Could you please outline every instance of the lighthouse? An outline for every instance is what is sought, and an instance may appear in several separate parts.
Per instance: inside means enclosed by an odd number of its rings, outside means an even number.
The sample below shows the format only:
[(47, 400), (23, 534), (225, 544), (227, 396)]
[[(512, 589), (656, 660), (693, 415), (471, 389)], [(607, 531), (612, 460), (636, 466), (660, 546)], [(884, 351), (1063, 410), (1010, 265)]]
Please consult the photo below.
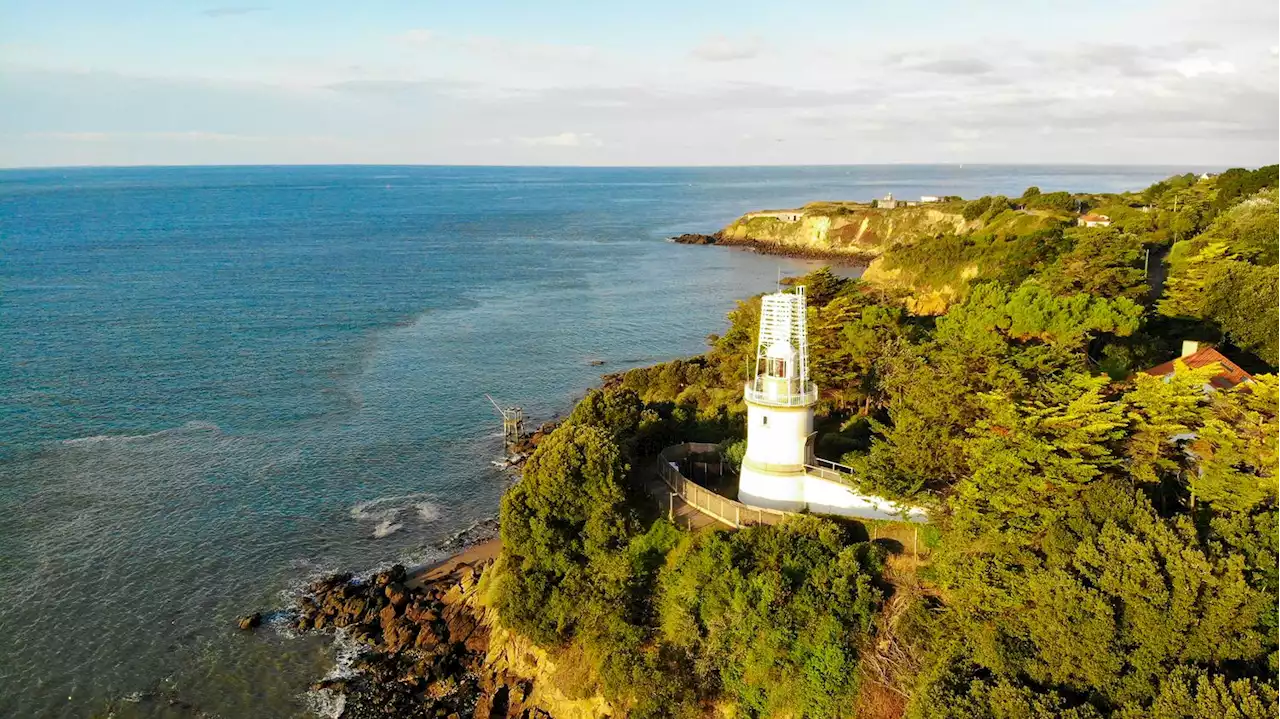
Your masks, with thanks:
[(762, 300), (759, 337), (752, 376), (745, 386), (744, 397), (747, 408), (747, 447), (740, 471), (739, 501), (755, 506), (794, 511), (805, 509), (806, 465), (813, 463), (814, 427), (814, 406), (817, 400), (817, 386), (809, 380), (805, 287), (798, 286), (791, 290), (765, 295)]

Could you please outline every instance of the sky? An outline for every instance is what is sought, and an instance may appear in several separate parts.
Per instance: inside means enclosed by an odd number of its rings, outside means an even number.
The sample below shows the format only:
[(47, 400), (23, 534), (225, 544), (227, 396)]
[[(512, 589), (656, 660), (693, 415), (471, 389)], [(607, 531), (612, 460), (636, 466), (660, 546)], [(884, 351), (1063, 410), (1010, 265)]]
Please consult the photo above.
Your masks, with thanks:
[(1166, 0), (1046, 2), (860, 2), (714, 2), (654, 0), (631, 2), (380, 0), (337, 2), (318, 0), (136, 1), (0, 0), (0, 166), (245, 164), (756, 165), (897, 163), (1064, 163), (1256, 166), (1278, 162), (1280, 14), (1276, 0)]

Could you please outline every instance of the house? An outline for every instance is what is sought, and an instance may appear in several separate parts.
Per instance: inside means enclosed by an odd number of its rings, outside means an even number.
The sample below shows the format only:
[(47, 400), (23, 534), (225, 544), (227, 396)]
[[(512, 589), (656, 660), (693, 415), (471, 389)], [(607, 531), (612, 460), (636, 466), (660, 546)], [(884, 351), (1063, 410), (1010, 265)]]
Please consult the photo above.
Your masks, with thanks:
[(1078, 218), (1077, 225), (1088, 227), (1105, 227), (1110, 226), (1111, 220), (1108, 216), (1094, 213), (1086, 213)]
[(924, 204), (929, 203), (936, 203), (941, 201), (940, 197), (936, 196), (929, 196), (921, 196), (920, 203)]
[(892, 193), (888, 193), (883, 199), (876, 201), (876, 206), (881, 209), (895, 209), (900, 203), (894, 199)]
[(1184, 341), (1181, 357), (1145, 370), (1145, 374), (1162, 377), (1174, 374), (1177, 362), (1182, 362), (1189, 368), (1200, 368), (1216, 363), (1222, 371), (1211, 380), (1209, 389), (1227, 389), (1252, 381), (1252, 376), (1211, 346), (1205, 345), (1195, 341)]

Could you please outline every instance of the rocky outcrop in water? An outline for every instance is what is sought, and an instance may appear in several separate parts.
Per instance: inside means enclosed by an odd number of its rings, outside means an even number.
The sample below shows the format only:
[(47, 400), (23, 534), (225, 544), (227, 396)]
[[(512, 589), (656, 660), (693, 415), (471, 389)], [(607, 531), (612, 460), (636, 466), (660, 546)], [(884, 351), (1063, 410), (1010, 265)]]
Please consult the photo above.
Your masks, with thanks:
[(709, 235), (694, 233), (686, 233), (670, 238), (674, 242), (679, 244), (700, 245), (710, 245), (715, 244), (721, 240), (718, 234)]
[(533, 719), (551, 716), (528, 703), (534, 682), (486, 663), (491, 631), (472, 600), (483, 563), (475, 567), (464, 565), (448, 575), (419, 584), (411, 581), (400, 564), (361, 581), (346, 573), (315, 582), (300, 601), (296, 627), (301, 631), (339, 629), (364, 649), (352, 663), (352, 675), (316, 682), (312, 690), (342, 694), (343, 718), (388, 717), (447, 717), (485, 719)]

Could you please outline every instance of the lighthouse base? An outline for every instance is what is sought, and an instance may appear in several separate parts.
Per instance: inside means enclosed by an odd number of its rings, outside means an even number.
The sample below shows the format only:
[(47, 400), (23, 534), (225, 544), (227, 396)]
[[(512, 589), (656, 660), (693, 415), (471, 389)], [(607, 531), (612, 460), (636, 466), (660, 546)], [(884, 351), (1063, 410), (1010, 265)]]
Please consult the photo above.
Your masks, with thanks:
[(818, 473), (822, 471), (801, 466), (789, 467), (770, 465), (765, 469), (748, 461), (743, 462), (739, 480), (738, 500), (746, 505), (791, 512), (807, 512), (863, 519), (916, 522), (927, 522), (927, 514), (923, 508), (901, 504), (878, 496), (861, 494), (848, 484)]
[(745, 504), (765, 508), (797, 512), (806, 509), (805, 492), (805, 469), (801, 464), (794, 467), (771, 467), (767, 470), (754, 467), (747, 461), (742, 464), (739, 479), (738, 499)]

